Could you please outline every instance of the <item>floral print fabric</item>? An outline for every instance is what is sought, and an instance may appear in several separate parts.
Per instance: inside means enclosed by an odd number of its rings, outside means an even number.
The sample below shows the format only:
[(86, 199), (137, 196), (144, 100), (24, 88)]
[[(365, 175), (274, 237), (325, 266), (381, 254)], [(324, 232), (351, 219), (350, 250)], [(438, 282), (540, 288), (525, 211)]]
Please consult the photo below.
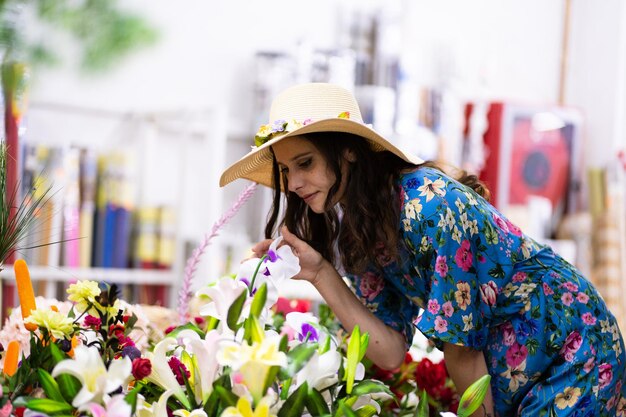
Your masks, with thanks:
[(415, 326), (441, 348), (443, 342), (466, 346), (483, 351), (492, 380), (492, 392), (498, 415), (549, 416), (553, 415), (626, 417), (626, 357), (623, 340), (614, 318), (593, 286), (573, 267), (547, 247), (539, 245), (525, 235), (475, 192), (435, 169), (423, 167), (402, 176), (398, 188), (401, 200), (401, 231), (400, 260), (392, 263), (381, 254), (382, 271), (372, 267), (360, 276), (349, 276), (357, 295), (365, 305), (387, 324), (412, 339)]

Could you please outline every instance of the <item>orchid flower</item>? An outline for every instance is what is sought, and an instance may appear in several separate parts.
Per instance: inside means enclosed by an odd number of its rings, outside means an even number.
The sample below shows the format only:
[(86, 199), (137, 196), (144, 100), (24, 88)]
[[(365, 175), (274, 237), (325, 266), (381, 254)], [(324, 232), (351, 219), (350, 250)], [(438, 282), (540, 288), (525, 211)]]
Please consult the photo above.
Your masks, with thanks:
[(105, 402), (105, 407), (96, 403), (89, 403), (84, 405), (79, 408), (79, 411), (87, 411), (93, 417), (130, 417), (132, 410), (130, 404), (125, 401), (124, 395), (116, 395), (113, 396)]
[(243, 282), (235, 280), (229, 277), (224, 277), (218, 281), (216, 285), (203, 288), (197, 292), (197, 295), (204, 295), (209, 297), (211, 300), (200, 309), (199, 314), (203, 316), (212, 316), (224, 322), (227, 318), (229, 309), (233, 303), (243, 292), (247, 290), (247, 286)]
[(320, 332), (318, 328), (319, 323), (319, 319), (311, 313), (291, 312), (285, 316), (285, 324), (290, 328), (294, 330), (300, 342), (308, 341), (313, 342), (318, 342), (320, 339)]
[(258, 258), (252, 258), (245, 261), (240, 264), (238, 272), (236, 276), (236, 280), (241, 281), (249, 287), (251, 295), (254, 295), (256, 291), (263, 283), (267, 283), (267, 299), (265, 305), (268, 308), (275, 304), (278, 299), (278, 290), (275, 284), (264, 271), (265, 271), (262, 264), (260, 268), (258, 263), (263, 262)]
[(189, 402), (183, 390), (177, 381), (175, 376), (168, 363), (168, 359), (166, 353), (171, 349), (177, 345), (176, 339), (167, 337), (156, 345), (153, 353), (149, 352), (145, 355), (152, 362), (152, 371), (148, 377), (147, 376), (148, 381), (155, 383), (162, 388), (170, 391), (185, 407), (189, 408), (190, 406)]
[(273, 241), (268, 249), (267, 256), (263, 261), (266, 268), (265, 273), (270, 276), (277, 286), (283, 281), (291, 278), (299, 273), (301, 269), (299, 264), (299, 260), (293, 253), (290, 246), (286, 245), (279, 247), (278, 246), (283, 239), (282, 236)]
[(279, 350), (280, 337), (272, 337), (266, 338), (259, 342), (255, 342), (251, 345), (244, 341), (242, 344), (230, 341), (224, 342), (221, 349), (217, 352), (217, 362), (224, 366), (230, 366), (234, 371), (238, 371), (241, 377), (241, 381), (247, 386), (256, 404), (265, 395), (265, 383), (271, 367), (276, 366), (287, 366), (287, 358), (285, 353)]
[(130, 378), (132, 365), (129, 358), (124, 358), (112, 361), (107, 369), (97, 348), (81, 345), (74, 348), (74, 358), (61, 361), (55, 367), (52, 372), (53, 377), (67, 373), (77, 378), (81, 383), (81, 388), (71, 404), (75, 407), (79, 407), (91, 401), (98, 402), (107, 394), (113, 391), (125, 383)]

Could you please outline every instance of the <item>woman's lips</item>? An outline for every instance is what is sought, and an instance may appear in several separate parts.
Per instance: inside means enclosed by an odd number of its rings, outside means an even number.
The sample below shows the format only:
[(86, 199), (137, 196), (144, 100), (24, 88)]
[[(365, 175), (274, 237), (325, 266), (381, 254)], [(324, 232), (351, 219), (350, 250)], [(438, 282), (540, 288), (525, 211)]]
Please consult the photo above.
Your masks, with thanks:
[(304, 202), (308, 203), (317, 193), (317, 192), (303, 196), (302, 198), (304, 201)]

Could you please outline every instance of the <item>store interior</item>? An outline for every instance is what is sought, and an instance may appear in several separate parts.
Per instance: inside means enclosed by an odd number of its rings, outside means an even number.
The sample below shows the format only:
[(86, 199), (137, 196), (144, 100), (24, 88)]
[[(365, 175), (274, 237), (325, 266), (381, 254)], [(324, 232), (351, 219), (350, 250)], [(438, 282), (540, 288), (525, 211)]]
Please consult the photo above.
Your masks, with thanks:
[[(39, 176), (51, 182), (54, 206), (24, 248), (48, 241), (70, 242), (17, 252), (29, 262), (37, 291), (52, 297), (71, 280), (84, 278), (117, 281), (135, 301), (174, 306), (190, 259), (196, 257), (194, 289), (233, 271), (233, 266), (250, 255), (250, 247), (261, 238), (272, 193), (260, 185), (235, 214), (231, 208), (251, 186), (243, 179), (220, 189), (218, 182), (221, 172), (249, 150), (258, 126), (266, 122), (271, 99), (284, 88), (301, 82), (332, 82), (354, 91), (367, 123), (399, 145), (424, 158), (479, 174), (492, 191), (492, 203), (531, 237), (554, 248), (593, 281), (624, 328), (626, 315), (626, 5), (620, 0), (593, 2), (581, 0), (542, 1), (446, 0), (437, 2), (404, 0), (362, 2), (326, 0), (303, 4), (281, 0), (210, 2), (199, 0), (130, 0), (116, 6), (142, 21), (149, 33), (132, 48), (98, 68), (86, 70), (77, 39), (41, 18), (33, 7), (21, 5), (3, 15), (33, 43), (42, 42), (57, 54), (55, 64), (31, 63), (26, 52), (11, 57), (28, 64), (27, 91), (22, 101), (19, 122), (19, 167), (26, 191)], [(286, 297), (315, 299), (316, 293), (304, 283), (284, 289)], [(92, 217), (92, 223), (68, 233), (69, 212)], [(4, 309), (11, 300), (11, 269), (2, 270)], [(113, 213), (117, 227), (107, 235), (105, 213)], [(101, 238), (85, 234), (83, 230), (99, 230)], [(123, 252), (106, 252), (110, 243)]]

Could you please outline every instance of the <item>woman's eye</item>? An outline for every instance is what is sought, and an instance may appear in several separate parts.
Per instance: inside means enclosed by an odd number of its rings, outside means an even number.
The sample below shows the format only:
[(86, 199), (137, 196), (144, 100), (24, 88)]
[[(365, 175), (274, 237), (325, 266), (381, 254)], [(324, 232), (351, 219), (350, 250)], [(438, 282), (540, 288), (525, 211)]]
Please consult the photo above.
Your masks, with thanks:
[(287, 167), (281, 167), (280, 169), (280, 173), (286, 175), (288, 172), (289, 171)]
[(305, 168), (310, 166), (312, 162), (312, 159), (310, 158), (299, 163), (299, 165), (301, 168)]

